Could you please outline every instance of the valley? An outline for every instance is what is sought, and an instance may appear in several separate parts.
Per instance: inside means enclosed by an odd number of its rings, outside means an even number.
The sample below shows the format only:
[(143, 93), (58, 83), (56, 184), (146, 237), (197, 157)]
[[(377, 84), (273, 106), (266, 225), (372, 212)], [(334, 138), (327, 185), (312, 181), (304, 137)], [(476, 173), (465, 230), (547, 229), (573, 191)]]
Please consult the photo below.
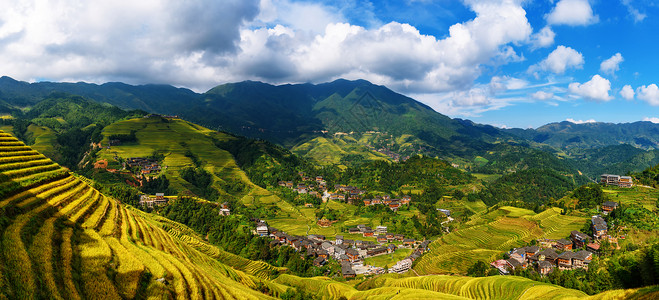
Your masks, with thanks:
[[(532, 131), (503, 130), (443, 116), (414, 100), (367, 82), (339, 80), (328, 84), (274, 86), (253, 81), (219, 86), (204, 94), (161, 86), (134, 86), (111, 84), (131, 96), (106, 91), (108, 85), (40, 83), (34, 93), (22, 93), (10, 79), (2, 78), (0, 86), (13, 117), (3, 117), (0, 138), (0, 225), (1, 232), (0, 299), (29, 298), (81, 299), (101, 295), (105, 298), (244, 298), (321, 299), (421, 298), (490, 299), (511, 298), (586, 299), (628, 298), (651, 299), (657, 296), (659, 209), (659, 173), (653, 147), (636, 143), (613, 145), (596, 142), (566, 144), (561, 133), (543, 141)], [(518, 249), (537, 246), (539, 251), (549, 247), (567, 255), (588, 248), (573, 241), (573, 232), (582, 231), (597, 248), (587, 268), (565, 269), (542, 275), (537, 261), (524, 268), (510, 265), (504, 275), (491, 263), (510, 260)], [(598, 177), (603, 173), (630, 175), (635, 185), (630, 188), (601, 185)], [(601, 214), (609, 227), (607, 238), (594, 238), (592, 217)], [(173, 92), (164, 99), (149, 93), (154, 90)], [(559, 249), (560, 240), (568, 240), (573, 250)], [(617, 209), (604, 212), (605, 203), (616, 202)], [(166, 104), (186, 98), (190, 105)], [(157, 199), (147, 206), (139, 199)], [(18, 267), (26, 272), (9, 272)]]

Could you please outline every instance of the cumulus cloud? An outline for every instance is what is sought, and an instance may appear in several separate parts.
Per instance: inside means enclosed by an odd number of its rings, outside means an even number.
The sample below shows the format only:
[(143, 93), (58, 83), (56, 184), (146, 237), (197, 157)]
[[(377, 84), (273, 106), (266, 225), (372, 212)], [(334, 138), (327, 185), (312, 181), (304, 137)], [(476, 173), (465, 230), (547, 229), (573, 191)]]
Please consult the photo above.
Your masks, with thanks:
[(659, 106), (659, 89), (656, 84), (652, 84), (648, 86), (642, 86), (638, 88), (636, 92), (638, 98), (647, 102), (651, 105), (654, 106)]
[(617, 53), (611, 57), (610, 58), (603, 61), (600, 65), (600, 71), (604, 72), (604, 73), (613, 75), (615, 72), (619, 70), (619, 64), (624, 61), (624, 59), (620, 53)]
[(582, 54), (571, 48), (560, 45), (553, 51), (542, 61), (538, 64), (530, 67), (529, 71), (533, 72), (539, 69), (557, 74), (562, 74), (569, 68), (580, 69), (584, 63), (584, 59)]
[(25, 80), (44, 78), (55, 80), (81, 80), (92, 81), (119, 80), (134, 83), (157, 82), (169, 82), (182, 85), (193, 84), (198, 81), (208, 81), (208, 75), (215, 75), (214, 67), (228, 64), (225, 57), (238, 53), (241, 39), (240, 30), (243, 25), (253, 19), (259, 12), (259, 0), (196, 1), (186, 2), (172, 0), (136, 1), (123, 0), (111, 1), (38, 1), (6, 0), (0, 13), (0, 39), (4, 32), (21, 33), (18, 37), (0, 47), (0, 63), (4, 74)]
[(552, 30), (549, 26), (546, 26), (538, 32), (532, 35), (531, 38), (531, 43), (534, 49), (548, 47), (554, 44), (555, 33)]
[(620, 94), (624, 99), (629, 100), (633, 100), (635, 94), (633, 89), (630, 85), (626, 85), (621, 89)]
[[(442, 39), (422, 34), (414, 26), (393, 22), (371, 29), (346, 23), (336, 23), (327, 25), (323, 33), (314, 35), (305, 34), (293, 28), (292, 34), (280, 35), (261, 29), (245, 30), (241, 44), (242, 52), (234, 61), (234, 67), (251, 63), (255, 58), (280, 55), (288, 72), (271, 75), (263, 72), (272, 69), (266, 65), (259, 69), (254, 69), (244, 74), (272, 82), (308, 81), (319, 82), (341, 77), (350, 79), (363, 78), (407, 93), (416, 92), (448, 92), (456, 90), (468, 90), (481, 74), (484, 65), (501, 63), (520, 58), (509, 44), (527, 40), (532, 30), (518, 1), (467, 1), (468, 7), (477, 14), (473, 20), (451, 26), (447, 37)], [(286, 45), (276, 49), (272, 45)], [(238, 67), (242, 72), (247, 69)]]
[(554, 25), (568, 25), (572, 26), (587, 25), (598, 22), (599, 20), (598, 16), (593, 14), (593, 11), (588, 0), (560, 0), (553, 9), (546, 17), (548, 23)]
[(601, 101), (608, 101), (613, 98), (609, 94), (611, 87), (610, 81), (604, 78), (599, 75), (594, 75), (591, 80), (582, 84), (578, 83), (573, 83), (569, 84), (569, 91), (574, 94), (590, 100)]
[(550, 99), (554, 97), (554, 94), (549, 92), (542, 91), (538, 91), (530, 95), (537, 100), (546, 100)]
[(301, 82), (323, 82), (342, 77), (350, 79), (363, 78), (405, 93), (416, 92), (436, 93), (469, 90), (487, 67), (520, 60), (514, 46), (529, 40), (532, 30), (520, 0), (465, 1), (466, 6), (476, 14), (473, 19), (452, 25), (444, 38), (420, 33), (414, 26), (394, 22), (367, 28), (345, 22), (340, 10), (321, 4), (284, 0), (173, 1), (167, 0), (95, 2), (39, 1), (8, 0), (7, 9), (0, 10), (0, 39), (4, 44), (0, 49), (0, 62), (5, 74), (23, 80), (37, 80), (41, 78), (60, 81), (125, 81), (129, 83), (169, 83), (203, 90), (222, 82), (253, 79), (276, 83)]
[(648, 121), (654, 123), (659, 123), (659, 118), (657, 117), (646, 117), (642, 120), (644, 121)]
[(567, 118), (566, 121), (576, 124), (594, 123), (598, 122), (597, 121), (593, 119), (585, 120), (576, 120), (571, 118)]

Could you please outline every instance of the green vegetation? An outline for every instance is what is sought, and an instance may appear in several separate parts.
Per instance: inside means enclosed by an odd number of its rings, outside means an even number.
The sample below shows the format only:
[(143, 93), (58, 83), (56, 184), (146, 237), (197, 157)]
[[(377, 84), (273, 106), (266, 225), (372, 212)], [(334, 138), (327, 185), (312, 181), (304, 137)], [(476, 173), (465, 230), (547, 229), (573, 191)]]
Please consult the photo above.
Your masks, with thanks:
[[(578, 218), (572, 217), (564, 218), (555, 210), (551, 209), (539, 214), (529, 210), (513, 207), (501, 207), (486, 214), (474, 216), (465, 226), (469, 226), (447, 234), (430, 244), (430, 252), (421, 257), (419, 261), (415, 263), (414, 269), (420, 274), (466, 274), (469, 268), (479, 261), (491, 262), (511, 248), (529, 243), (534, 239), (558, 236), (563, 237), (572, 230), (580, 230), (587, 218)], [(553, 223), (557, 219), (561, 219), (561, 223)]]

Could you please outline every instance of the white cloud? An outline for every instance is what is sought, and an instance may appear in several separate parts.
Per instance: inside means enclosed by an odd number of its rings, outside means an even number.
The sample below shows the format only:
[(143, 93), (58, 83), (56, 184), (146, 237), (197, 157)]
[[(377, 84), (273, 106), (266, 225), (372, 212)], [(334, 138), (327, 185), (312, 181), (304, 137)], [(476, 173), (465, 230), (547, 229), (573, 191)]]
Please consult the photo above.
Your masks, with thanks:
[(206, 85), (215, 79), (208, 76), (218, 76), (214, 67), (228, 63), (225, 58), (239, 52), (240, 28), (256, 16), (259, 9), (257, 0), (198, 1), (186, 2), (171, 0), (134, 1), (130, 0), (104, 1), (45, 1), (5, 0), (0, 11), (0, 40), (5, 38), (5, 33), (15, 34), (15, 38), (0, 47), (0, 64), (3, 74), (23, 80), (36, 80), (42, 78), (60, 81), (75, 81), (82, 80), (96, 82), (111, 80), (135, 83), (168, 83), (191, 86), (198, 84)]
[(299, 31), (309, 31), (317, 34), (324, 32), (327, 25), (339, 22), (345, 22), (345, 19), (337, 9), (319, 3), (303, 2), (295, 2), (287, 0), (260, 0), (260, 14), (256, 17), (257, 22), (261, 22), (267, 24), (281, 25), (292, 28)]
[(643, 21), (647, 16), (646, 14), (641, 12), (631, 4), (631, 0), (621, 0), (622, 4), (626, 6), (628, 10), (629, 15), (631, 16), (635, 23), (637, 23)]
[(600, 65), (600, 71), (604, 72), (604, 73), (613, 75), (615, 72), (619, 70), (619, 64), (624, 61), (624, 59), (620, 53), (617, 53), (611, 57), (610, 58), (603, 61)]
[(577, 120), (570, 118), (569, 118), (565, 120), (567, 121), (576, 124), (594, 123), (598, 122), (597, 121), (593, 119), (585, 120)]
[(277, 83), (300, 82), (323, 82), (342, 77), (349, 79), (363, 78), (405, 93), (416, 92), (441, 93), (459, 90), (469, 90), (487, 67), (521, 60), (514, 47), (528, 40), (532, 30), (519, 0), (464, 1), (476, 18), (450, 26), (447, 36), (440, 38), (420, 33), (414, 26), (394, 22), (378, 26), (364, 27), (346, 23), (340, 10), (328, 5), (288, 0), (260, 0), (192, 1), (154, 0), (137, 1), (121, 0), (107, 2), (87, 1), (79, 2), (65, 1), (11, 0), (0, 12), (0, 37), (0, 63), (4, 74), (23, 80), (33, 81), (43, 78), (56, 81), (124, 81), (130, 83), (167, 83), (203, 90), (223, 82), (251, 79)]
[(518, 78), (507, 76), (493, 76), (490, 81), (489, 87), (492, 93), (500, 91), (513, 90), (517, 90), (522, 89), (528, 86), (528, 81)]
[(659, 89), (656, 84), (652, 84), (648, 86), (642, 86), (636, 89), (637, 96), (638, 98), (647, 102), (651, 105), (655, 106), (659, 106)]
[(629, 100), (633, 100), (635, 94), (633, 89), (630, 85), (626, 85), (621, 89), (620, 94), (624, 99)]
[(587, 25), (598, 22), (599, 20), (598, 16), (593, 15), (593, 11), (588, 1), (589, 0), (560, 0), (553, 9), (546, 17), (548, 23), (555, 25), (571, 25), (569, 26)]
[(549, 26), (545, 26), (543, 29), (536, 33), (531, 36), (531, 43), (534, 49), (548, 47), (554, 44), (555, 34), (551, 29)]
[(546, 58), (537, 65), (531, 66), (529, 69), (530, 72), (533, 72), (539, 68), (540, 69), (546, 71), (550, 71), (556, 74), (560, 74), (564, 73), (567, 69), (571, 68), (580, 69), (584, 63), (583, 55), (572, 48), (559, 45), (556, 49), (549, 54), (547, 58)]
[(538, 91), (530, 95), (537, 100), (546, 100), (550, 99), (554, 97), (554, 94), (552, 93), (547, 92), (543, 91)]
[(612, 98), (609, 94), (611, 87), (610, 81), (604, 78), (599, 75), (594, 75), (591, 80), (582, 84), (578, 83), (573, 83), (569, 84), (569, 91), (574, 94), (590, 100), (601, 101), (608, 101), (612, 99)]
[(648, 121), (654, 123), (659, 123), (659, 118), (655, 117), (646, 117), (642, 120), (644, 121)]

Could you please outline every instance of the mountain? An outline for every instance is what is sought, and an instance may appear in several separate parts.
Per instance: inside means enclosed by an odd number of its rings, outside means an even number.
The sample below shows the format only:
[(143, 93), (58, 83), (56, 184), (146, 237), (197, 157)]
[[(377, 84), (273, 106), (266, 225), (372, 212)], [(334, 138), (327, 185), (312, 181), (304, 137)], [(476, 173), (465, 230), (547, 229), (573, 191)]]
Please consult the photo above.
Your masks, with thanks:
[(43, 82), (29, 83), (15, 80), (4, 75), (0, 80), (0, 108), (5, 101), (5, 106), (17, 108), (30, 107), (54, 92), (61, 92), (85, 97), (100, 102), (108, 103), (124, 109), (139, 109), (154, 113), (173, 114), (191, 105), (195, 105), (201, 102), (200, 95), (188, 89), (178, 88), (168, 85), (139, 85), (135, 86), (117, 82), (107, 83), (99, 85), (81, 82), (75, 83), (65, 83)]
[(291, 84), (276, 86), (259, 82), (248, 81), (220, 85), (202, 94), (187, 90), (164, 85), (145, 85), (133, 86), (121, 83), (107, 83), (100, 85), (84, 83), (55, 83), (47, 82), (29, 83), (17, 81), (3, 76), (0, 80), (0, 99), (5, 105), (15, 109), (32, 106), (53, 92), (64, 92), (111, 104), (126, 109), (140, 109), (154, 113), (177, 115), (208, 128), (220, 129), (249, 137), (264, 139), (290, 147), (328, 133), (380, 131), (397, 137), (406, 134), (411, 134), (430, 147), (435, 154), (448, 155), (464, 155), (487, 148), (489, 142), (510, 136), (491, 126), (475, 124), (469, 121), (455, 120), (436, 112), (429, 107), (415, 100), (364, 80), (349, 81), (342, 80), (321, 84)]
[(577, 124), (566, 121), (556, 123), (551, 123), (540, 127), (536, 129), (508, 129), (507, 132), (522, 138), (565, 150), (595, 148), (612, 145), (627, 144), (643, 149), (659, 149), (659, 125), (648, 121), (642, 121), (630, 123), (622, 123), (618, 124), (601, 122)]

